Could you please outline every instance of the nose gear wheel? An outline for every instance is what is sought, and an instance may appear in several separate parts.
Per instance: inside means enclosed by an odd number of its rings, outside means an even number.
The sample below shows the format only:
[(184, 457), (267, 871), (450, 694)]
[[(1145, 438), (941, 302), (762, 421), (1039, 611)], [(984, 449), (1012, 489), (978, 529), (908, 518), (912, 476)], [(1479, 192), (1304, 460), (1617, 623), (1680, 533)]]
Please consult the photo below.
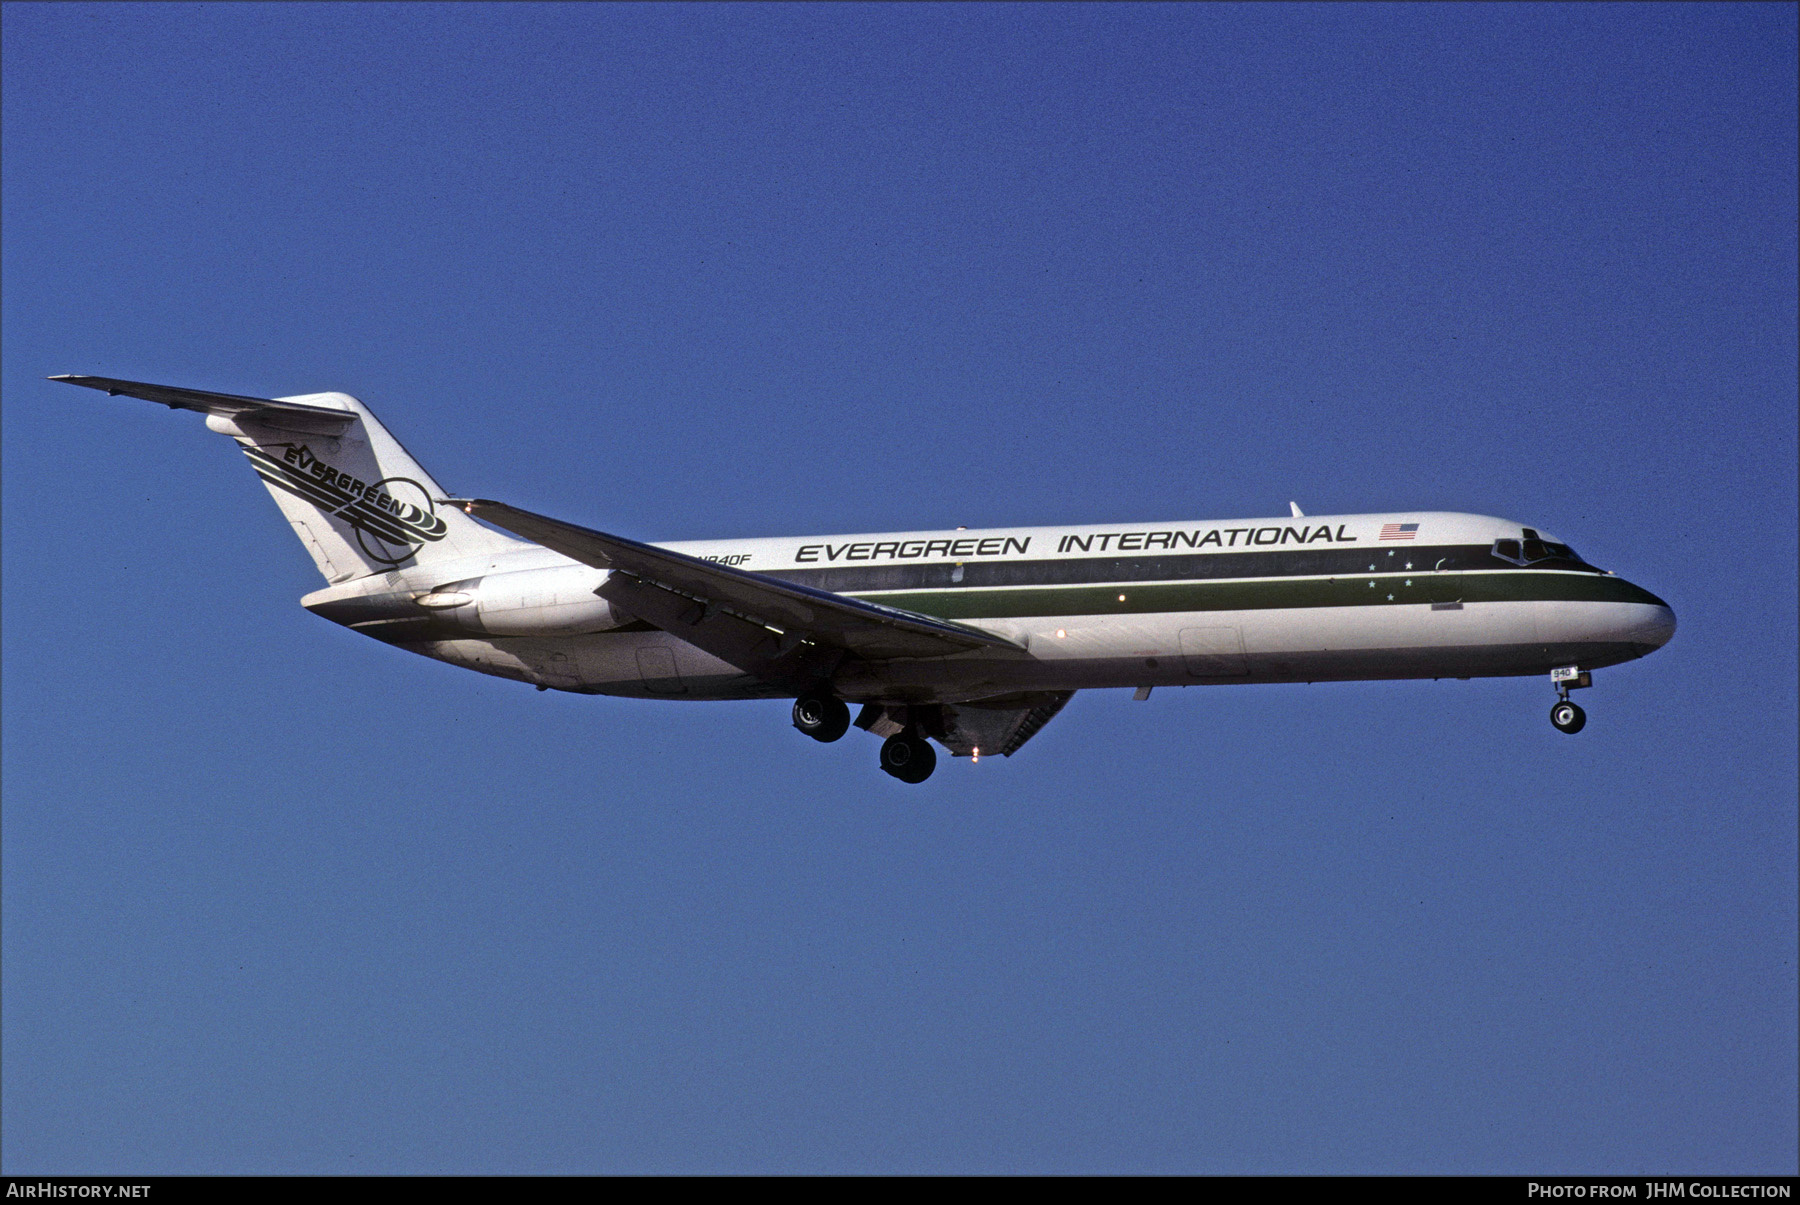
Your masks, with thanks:
[(1585, 713), (1580, 706), (1564, 699), (1554, 705), (1551, 712), (1551, 722), (1559, 730), (1568, 734), (1578, 733), (1584, 726), (1586, 721)]

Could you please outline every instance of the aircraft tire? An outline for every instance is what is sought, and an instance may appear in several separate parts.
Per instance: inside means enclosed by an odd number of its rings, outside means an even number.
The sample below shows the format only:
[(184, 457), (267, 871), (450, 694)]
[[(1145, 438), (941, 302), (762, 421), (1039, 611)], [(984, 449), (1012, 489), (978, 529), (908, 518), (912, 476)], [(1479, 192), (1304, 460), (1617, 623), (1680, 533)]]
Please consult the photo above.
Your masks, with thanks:
[(794, 727), (816, 740), (825, 743), (836, 741), (845, 734), (850, 724), (849, 708), (843, 701), (829, 695), (809, 695), (798, 698), (794, 703), (792, 715)]
[(901, 733), (888, 738), (882, 746), (880, 757), (881, 768), (890, 775), (904, 782), (915, 784), (924, 782), (935, 769), (936, 755), (926, 738), (908, 733)]
[(1567, 700), (1558, 702), (1551, 710), (1551, 722), (1559, 730), (1568, 734), (1575, 734), (1583, 728), (1586, 720), (1585, 713), (1581, 707)]

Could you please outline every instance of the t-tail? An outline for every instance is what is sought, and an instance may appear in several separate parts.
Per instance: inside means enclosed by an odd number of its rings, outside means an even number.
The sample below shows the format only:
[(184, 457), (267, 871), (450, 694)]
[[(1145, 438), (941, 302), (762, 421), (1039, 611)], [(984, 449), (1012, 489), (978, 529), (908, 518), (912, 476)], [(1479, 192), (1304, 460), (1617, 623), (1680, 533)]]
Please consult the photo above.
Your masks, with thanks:
[(523, 542), (485, 527), (453, 507), (438, 504), (446, 493), (359, 400), (335, 391), (270, 400), (89, 376), (63, 375), (51, 379), (204, 413), (208, 429), (231, 437), (243, 451), (326, 580), (332, 584), (417, 564), (428, 564), (526, 547)]

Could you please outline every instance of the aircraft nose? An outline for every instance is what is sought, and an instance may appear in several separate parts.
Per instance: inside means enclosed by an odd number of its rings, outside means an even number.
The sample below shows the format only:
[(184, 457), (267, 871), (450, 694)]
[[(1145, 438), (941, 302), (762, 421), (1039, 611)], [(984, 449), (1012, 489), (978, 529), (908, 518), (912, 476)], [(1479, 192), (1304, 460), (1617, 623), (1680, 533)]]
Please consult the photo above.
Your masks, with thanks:
[(1657, 605), (1644, 607), (1642, 617), (1629, 634), (1631, 642), (1639, 647), (1641, 656), (1659, 649), (1669, 642), (1676, 630), (1677, 622), (1673, 610), (1664, 602)]

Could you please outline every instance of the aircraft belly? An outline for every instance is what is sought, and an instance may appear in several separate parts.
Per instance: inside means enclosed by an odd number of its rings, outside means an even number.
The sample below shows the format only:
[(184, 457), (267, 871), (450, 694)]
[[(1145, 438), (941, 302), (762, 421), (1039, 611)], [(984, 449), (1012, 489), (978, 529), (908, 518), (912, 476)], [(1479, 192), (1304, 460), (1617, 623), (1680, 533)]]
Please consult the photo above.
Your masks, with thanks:
[(1448, 607), (1429, 604), (1163, 613), (1128, 617), (1095, 615), (1013, 620), (983, 624), (1027, 646), (1031, 659), (1009, 661), (982, 657), (892, 662), (839, 676), (857, 695), (904, 695), (948, 701), (1008, 690), (1057, 690), (1150, 685), (1494, 676), (1545, 673), (1556, 665), (1576, 663), (1598, 667), (1640, 655), (1592, 624), (1586, 632), (1597, 639), (1549, 642), (1539, 637), (1539, 602), (1504, 601)]

